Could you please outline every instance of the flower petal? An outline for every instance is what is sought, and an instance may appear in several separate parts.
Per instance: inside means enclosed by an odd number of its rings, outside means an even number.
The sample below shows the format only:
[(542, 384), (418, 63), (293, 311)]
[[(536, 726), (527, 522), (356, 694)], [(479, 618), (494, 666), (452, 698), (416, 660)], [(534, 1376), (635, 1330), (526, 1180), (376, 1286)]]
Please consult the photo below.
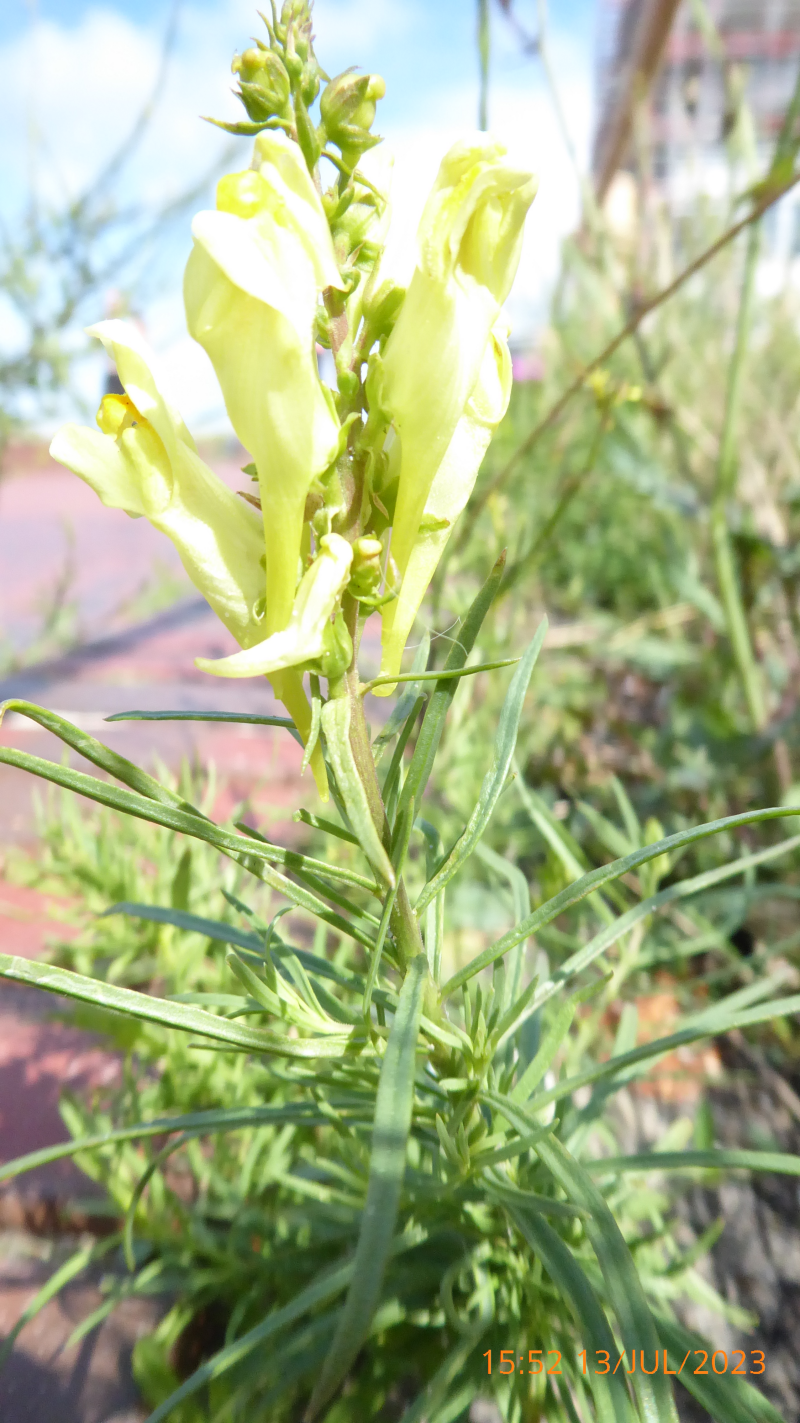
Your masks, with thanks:
[[(425, 593), (456, 521), (471, 495), (479, 469), (493, 434), (508, 406), (512, 380), (511, 363), (505, 322), (497, 322), (487, 346), (477, 382), (432, 483), (415, 543), (408, 560), (397, 599), (383, 607), (382, 676), (399, 672), (404, 648)], [(395, 688), (384, 686), (375, 689), (375, 695), (390, 695)]]
[(349, 578), (352, 556), (352, 546), (340, 536), (332, 534), (321, 539), (319, 555), (303, 577), (298, 588), (288, 626), (248, 649), (220, 660), (196, 659), (198, 668), (214, 675), (238, 678), (266, 675), (315, 660), (324, 652), (324, 634)]

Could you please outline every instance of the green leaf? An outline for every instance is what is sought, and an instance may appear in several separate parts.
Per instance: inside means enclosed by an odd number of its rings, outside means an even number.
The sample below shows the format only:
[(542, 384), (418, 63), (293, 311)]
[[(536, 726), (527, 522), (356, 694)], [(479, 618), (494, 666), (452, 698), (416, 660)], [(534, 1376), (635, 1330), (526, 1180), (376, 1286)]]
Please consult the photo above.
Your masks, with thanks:
[(577, 1005), (573, 998), (559, 1006), (554, 1019), (549, 1027), (537, 1052), (510, 1093), (511, 1100), (523, 1103), (530, 1097), (548, 1070), (558, 1050), (569, 1032), (575, 1013)]
[(189, 933), (196, 933), (212, 940), (253, 950), (263, 957), (264, 947), (264, 938), (252, 933), (248, 933), (222, 921), (213, 920), (182, 910), (123, 901), (112, 906), (99, 917), (103, 918), (120, 914), (146, 921), (171, 925)]
[[(320, 1275), (288, 1304), (270, 1314), (260, 1323), (204, 1363), (149, 1415), (144, 1423), (162, 1423), (180, 1402), (196, 1393), (249, 1355), (255, 1349), (321, 1304), (335, 1297), (351, 1283), (355, 1266), (354, 1259)], [(393, 1242), (390, 1254), (397, 1255), (421, 1245), (425, 1238), (425, 1232), (418, 1227), (407, 1231)]]
[(705, 1151), (687, 1150), (682, 1152), (658, 1151), (604, 1158), (584, 1163), (586, 1168), (593, 1176), (614, 1175), (625, 1172), (674, 1171), (703, 1169), (750, 1170), (800, 1177), (800, 1156), (784, 1153), (731, 1149), (713, 1149)]
[[(376, 735), (372, 744), (374, 758), (377, 765), (384, 750), (389, 741), (402, 730), (414, 710), (422, 689), (420, 682), (403, 683), (403, 690), (385, 724)], [(430, 651), (431, 637), (427, 632), (422, 638), (416, 650), (411, 669), (412, 673), (423, 673), (426, 669)]]
[(116, 713), (103, 719), (110, 723), (125, 721), (144, 721), (161, 722), (174, 721), (247, 724), (284, 728), (291, 731), (296, 730), (295, 724), (290, 719), (266, 715), (235, 712), (170, 710), (158, 711), (133, 710)]
[[(680, 1374), (680, 1381), (718, 1423), (784, 1423), (784, 1419), (764, 1396), (745, 1379), (729, 1374), (714, 1375), (710, 1371), (706, 1377), (684, 1369)], [(686, 1329), (675, 1321), (658, 1314), (655, 1317), (656, 1326), (669, 1361), (677, 1371), (695, 1349), (709, 1354), (708, 1341)], [(674, 1355), (670, 1361), (669, 1350)]]
[(335, 1335), (308, 1406), (307, 1417), (313, 1419), (339, 1386), (366, 1338), (379, 1298), (399, 1210), (413, 1104), (416, 1047), (427, 975), (427, 961), (423, 954), (412, 959), (402, 989), (382, 1064), (376, 1101), (367, 1195), (353, 1265), (353, 1278)]
[[(590, 1356), (600, 1350), (607, 1351), (612, 1359), (618, 1352), (610, 1326), (591, 1284), (571, 1250), (537, 1211), (528, 1209), (518, 1202), (512, 1204), (500, 1193), (496, 1194), (512, 1222), (536, 1256), (540, 1258), (553, 1282), (570, 1304), (580, 1331), (581, 1345)], [(613, 1375), (590, 1374), (590, 1380), (597, 1411), (597, 1423), (624, 1423), (634, 1417), (623, 1379)]]
[(56, 713), (23, 700), (12, 699), (0, 704), (0, 723), (7, 711), (24, 716), (40, 725), (97, 767), (145, 797), (158, 803), (185, 810), (195, 816), (203, 818), (202, 813), (174, 792), (127, 759), (112, 750)]
[[(746, 812), (714, 821), (676, 833), (586, 874), (537, 909), (521, 923), (517, 925), (451, 977), (441, 990), (442, 998), (448, 996), (523, 940), (536, 932), (604, 884), (615, 881), (631, 870), (671, 850), (695, 843), (727, 829), (784, 818), (797, 813), (796, 807), (772, 807), (764, 810)], [(616, 931), (622, 919), (609, 926), (609, 931), (617, 938)], [(785, 853), (789, 841), (777, 848), (776, 853)], [(738, 868), (723, 867), (726, 874), (739, 872)], [(641, 915), (642, 905), (629, 913)], [(661, 898), (655, 895), (653, 902)]]
[(519, 658), (507, 658), (484, 663), (465, 666), (460, 668), (433, 670), (429, 672), (388, 674), (377, 677), (362, 685), (360, 689), (362, 694), (371, 691), (375, 686), (408, 682), (439, 681), (461, 678), (488, 671), (503, 669), (517, 664)]
[[(74, 1139), (37, 1150), (0, 1165), (0, 1182), (18, 1176), (43, 1165), (116, 1143), (181, 1132), (202, 1135), (287, 1123), (305, 1124), (310, 1126), (325, 1125), (330, 1119), (312, 1103), (301, 1102), (277, 1107), (256, 1107), (216, 1109), (173, 1117), (163, 1117)], [(332, 1103), (339, 1113), (350, 1114), (355, 1110), (349, 1103), (341, 1104), (332, 1099)]]
[[(584, 1225), (602, 1270), (611, 1304), (617, 1317), (624, 1346), (629, 1362), (634, 1349), (644, 1349), (648, 1359), (652, 1359), (659, 1344), (659, 1339), (632, 1256), (607, 1203), (586, 1172), (555, 1137), (549, 1136), (536, 1144), (533, 1149), (570, 1199), (588, 1212)], [(638, 1370), (630, 1378), (646, 1423), (678, 1423), (670, 1385), (662, 1374), (647, 1375)]]
[(535, 664), (542, 647), (548, 623), (544, 618), (519, 664), (504, 700), (495, 741), (492, 764), (484, 779), (478, 801), (461, 836), (435, 875), (425, 886), (416, 905), (418, 915), (458, 871), (473, 851), (483, 835), (505, 784), (515, 747), (525, 698)]
[(291, 1038), (247, 1026), (204, 1011), (194, 1006), (166, 1000), (97, 980), (46, 964), (0, 954), (0, 976), (86, 1002), (164, 1027), (200, 1035), (238, 1050), (303, 1058), (342, 1056), (353, 1040), (352, 1034), (313, 1039)]
[(604, 929), (560, 966), (550, 979), (537, 990), (532, 1000), (530, 1014), (534, 1013), (561, 988), (582, 972), (607, 949), (612, 946), (638, 923), (670, 904), (692, 896), (726, 880), (781, 856), (800, 845), (800, 834), (752, 855), (743, 856), (732, 862), (674, 885), (641, 902)]
[[(330, 910), (323, 900), (305, 890), (272, 868), (270, 861), (297, 863), (305, 858), (252, 836), (236, 835), (216, 825), (191, 808), (186, 811), (175, 807), (176, 798), (160, 803), (128, 790), (124, 790), (78, 771), (7, 747), (0, 747), (0, 762), (15, 766), (117, 811), (205, 841), (237, 861), (297, 906), (305, 909), (371, 949), (374, 940), (361, 929)], [(326, 865), (325, 872), (330, 875), (332, 867)]]
[(581, 1087), (595, 1081), (624, 1074), (626, 1080), (633, 1075), (630, 1070), (704, 1037), (721, 1034), (737, 1028), (748, 1027), (778, 1017), (800, 1013), (800, 993), (736, 1013), (725, 1014), (724, 1002), (698, 1020), (690, 1027), (641, 1045), (628, 1052), (613, 1056), (607, 1060), (561, 1081), (557, 1086), (529, 1100), (525, 1107), (532, 1112), (538, 1112), (550, 1102), (572, 1094)]
[(322, 710), (322, 726), (337, 785), (342, 797), (348, 818), (359, 840), (362, 850), (375, 870), (391, 888), (395, 883), (394, 871), (374, 820), (363, 783), (354, 759), (350, 738), (351, 707), (349, 697), (343, 696), (329, 700)]
[(17, 1321), (3, 1340), (0, 1350), (0, 1370), (4, 1366), (22, 1329), (69, 1283), (84, 1271), (98, 1253), (97, 1245), (94, 1243), (81, 1249), (74, 1254), (56, 1270), (28, 1303)]
[[(443, 731), (447, 714), (458, 686), (458, 680), (440, 679), (433, 690), (417, 740), (398, 809), (398, 815), (412, 798), (419, 810)], [(497, 594), (505, 567), (506, 555), (503, 551), (455, 634), (443, 671), (449, 672), (463, 667), (474, 645), (485, 617)]]

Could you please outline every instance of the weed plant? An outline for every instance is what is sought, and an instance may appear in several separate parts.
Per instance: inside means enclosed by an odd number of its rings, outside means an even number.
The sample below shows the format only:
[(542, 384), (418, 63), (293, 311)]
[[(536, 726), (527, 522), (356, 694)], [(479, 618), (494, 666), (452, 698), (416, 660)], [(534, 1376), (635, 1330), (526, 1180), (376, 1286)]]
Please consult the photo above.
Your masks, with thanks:
[[(547, 391), (520, 394), (480, 493), (453, 543), (446, 590), (460, 621), (448, 628), (445, 658), (429, 669), (426, 639), (408, 672), (360, 682), (357, 643), (366, 612), (391, 603), (403, 568), (392, 569), (378, 516), (403, 522), (372, 398), (406, 328), (368, 313), (353, 356), (339, 340), (345, 298), (329, 292), (318, 324), (341, 365), (336, 411), (345, 426), (334, 474), (326, 471), (307, 517), (309, 567), (288, 598), (267, 555), (267, 614), (272, 595), (291, 609), (291, 620), (260, 642), (246, 626), (237, 657), (271, 677), (294, 719), (195, 713), (208, 720), (260, 720), (299, 737), (331, 808), (299, 807), (314, 837), (300, 847), (271, 844), (253, 825), (215, 823), (198, 787), (154, 778), (53, 712), (17, 700), (6, 705), (55, 734), (103, 775), (1, 748), (0, 758), (105, 808), (106, 820), (70, 820), (66, 838), (48, 837), (53, 871), (96, 894), (103, 927), (45, 964), (0, 957), (0, 974), (72, 998), (126, 1052), (122, 1085), (115, 1096), (64, 1105), (73, 1140), (4, 1166), (3, 1179), (69, 1154), (104, 1183), (120, 1228), (92, 1249), (83, 1249), (50, 1282), (40, 1304), (94, 1259), (109, 1261), (106, 1312), (125, 1294), (158, 1293), (167, 1305), (155, 1335), (136, 1346), (136, 1374), (152, 1407), (149, 1423), (448, 1422), (492, 1400), (507, 1423), (664, 1423), (677, 1417), (671, 1371), (704, 1344), (680, 1322), (678, 1300), (710, 1302), (724, 1312), (695, 1268), (709, 1237), (682, 1254), (670, 1224), (670, 1173), (718, 1173), (729, 1169), (800, 1174), (800, 1159), (773, 1151), (716, 1149), (700, 1118), (691, 1145), (692, 1122), (676, 1122), (654, 1149), (622, 1155), (614, 1135), (614, 1103), (671, 1053), (733, 1030), (785, 1022), (800, 1009), (790, 967), (759, 950), (744, 962), (731, 931), (797, 851), (790, 804), (769, 804), (749, 763), (732, 789), (722, 777), (681, 784), (679, 749), (665, 757), (665, 777), (642, 774), (656, 760), (652, 739), (637, 741), (637, 778), (591, 762), (580, 718), (591, 727), (607, 662), (677, 689), (667, 746), (684, 744), (696, 624), (673, 615), (677, 598), (719, 634), (701, 719), (707, 737), (778, 739), (759, 716), (733, 584), (709, 590), (707, 548), (687, 540), (681, 500), (710, 498), (715, 572), (728, 569), (737, 525), (721, 520), (719, 451), (713, 482), (697, 463), (676, 477), (669, 455), (688, 425), (678, 380), (667, 401), (647, 374), (646, 401), (633, 355), (594, 373), (587, 399), (503, 478), (502, 456), (518, 426), (546, 405)], [(323, 93), (322, 124), (312, 128), (307, 111), (318, 81), (305, 6), (287, 4), (261, 51), (238, 63), (249, 118), (238, 130), (293, 125), (309, 173), (325, 140), (341, 180), (325, 195), (350, 301), (367, 243), (348, 247), (341, 207), (367, 205), (356, 161), (371, 143), (376, 77), (343, 74)], [(576, 246), (560, 297), (548, 382), (604, 338), (620, 299)], [(680, 1380), (715, 1420), (774, 1423), (779, 1414), (746, 1376), (681, 1370)], [(546, 597), (564, 622), (586, 619), (581, 663), (552, 662), (534, 604)], [(677, 1005), (670, 1032), (652, 1039), (639, 1029), (636, 995), (668, 969)], [(104, 438), (123, 430), (153, 460), (150, 425), (129, 392), (127, 414), (104, 412)], [(320, 636), (303, 619), (332, 563), (344, 575), (324, 606)], [(389, 720), (371, 737), (365, 695), (396, 685)], [(274, 652), (298, 638), (311, 708)], [(783, 166), (750, 198), (749, 221), (790, 184)], [(700, 952), (716, 954), (714, 982), (697, 988), (680, 968)], [(278, 143), (274, 166), (309, 188), (296, 152)], [(487, 518), (497, 543), (514, 540), (486, 578)], [(603, 812), (577, 792), (603, 778), (607, 795)], [(130, 371), (133, 338), (105, 333)], [(347, 476), (363, 492), (351, 507), (337, 503)], [(436, 514), (416, 532), (430, 546), (444, 521)], [(597, 327), (576, 329), (589, 291)], [(733, 425), (729, 369), (721, 446)], [(513, 673), (498, 671), (496, 653), (519, 652)], [(546, 759), (560, 776), (556, 796), (539, 770)], [(433, 590), (433, 613), (445, 605), (443, 579)], [(758, 679), (763, 705), (774, 716), (774, 697)]]

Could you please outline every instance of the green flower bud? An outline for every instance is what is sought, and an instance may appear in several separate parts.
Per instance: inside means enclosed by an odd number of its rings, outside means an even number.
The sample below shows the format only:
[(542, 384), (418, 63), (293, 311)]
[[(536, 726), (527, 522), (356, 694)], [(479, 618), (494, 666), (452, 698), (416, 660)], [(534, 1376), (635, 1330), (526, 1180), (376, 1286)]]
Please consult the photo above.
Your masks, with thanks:
[(391, 332), (406, 295), (406, 289), (387, 279), (380, 283), (374, 291), (369, 288), (365, 294), (363, 311), (365, 320), (369, 325), (376, 339), (380, 339)]
[(235, 54), (232, 64), (232, 72), (240, 76), (240, 96), (250, 118), (256, 122), (268, 119), (274, 116), (287, 117), (290, 113), (289, 103), (291, 86), (289, 74), (279, 55), (272, 50), (259, 48), (250, 48), (241, 55)]
[(348, 166), (353, 166), (361, 154), (380, 140), (369, 133), (376, 111), (376, 102), (385, 95), (385, 82), (380, 75), (358, 75), (349, 70), (328, 83), (321, 95), (320, 106), (322, 121), (328, 137), (340, 148)]

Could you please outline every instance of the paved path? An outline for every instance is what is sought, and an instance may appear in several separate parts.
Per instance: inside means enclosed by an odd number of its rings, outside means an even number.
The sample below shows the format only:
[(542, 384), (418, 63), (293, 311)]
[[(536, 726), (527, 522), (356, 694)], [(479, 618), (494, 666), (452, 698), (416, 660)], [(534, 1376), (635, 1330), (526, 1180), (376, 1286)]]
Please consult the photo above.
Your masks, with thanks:
[[(235, 645), (187, 581), (171, 545), (145, 522), (103, 507), (86, 485), (46, 460), (28, 458), (0, 483), (0, 652), (10, 644), (20, 653), (34, 644), (60, 578), (71, 606), (77, 650), (52, 654), (38, 667), (0, 672), (0, 699), (19, 696), (60, 712), (118, 752), (144, 765), (177, 768), (184, 756), (200, 764), (215, 763), (220, 789), (213, 813), (223, 819), (249, 794), (253, 820), (274, 835), (297, 834), (289, 813), (297, 804), (301, 750), (285, 731), (249, 726), (104, 722), (109, 713), (126, 709), (239, 710), (281, 715), (266, 681), (223, 682), (196, 671), (194, 657), (226, 655)], [(76, 1322), (100, 1303), (95, 1284), (80, 1284), (23, 1330), (11, 1364), (0, 1376), (0, 1420), (5, 1423), (130, 1423), (140, 1417), (127, 1363), (133, 1339), (154, 1322), (151, 1306), (129, 1306), (67, 1354), (60, 1351)], [(67, 1136), (57, 1108), (62, 1086), (86, 1090), (110, 1083), (119, 1071), (118, 1060), (90, 1037), (53, 1018), (59, 1003), (46, 995), (0, 982), (0, 1162)], [(0, 1193), (0, 1336), (7, 1331), (52, 1269), (30, 1232), (51, 1231), (66, 1201), (89, 1197), (95, 1186), (69, 1162), (31, 1172)], [(49, 937), (74, 933), (62, 904), (2, 878), (3, 848), (12, 842), (35, 851), (34, 780), (27, 772), (0, 765), (0, 952), (39, 957)], [(20, 715), (8, 715), (0, 729), (0, 744), (59, 762), (65, 749), (57, 739)], [(152, 588), (154, 568), (162, 585), (168, 579), (178, 602), (160, 613), (147, 612), (144, 594)], [(234, 488), (245, 485), (235, 458), (223, 462), (219, 471)], [(308, 773), (302, 785), (306, 805), (317, 807), (313, 782)], [(94, 770), (71, 754), (71, 764)]]

